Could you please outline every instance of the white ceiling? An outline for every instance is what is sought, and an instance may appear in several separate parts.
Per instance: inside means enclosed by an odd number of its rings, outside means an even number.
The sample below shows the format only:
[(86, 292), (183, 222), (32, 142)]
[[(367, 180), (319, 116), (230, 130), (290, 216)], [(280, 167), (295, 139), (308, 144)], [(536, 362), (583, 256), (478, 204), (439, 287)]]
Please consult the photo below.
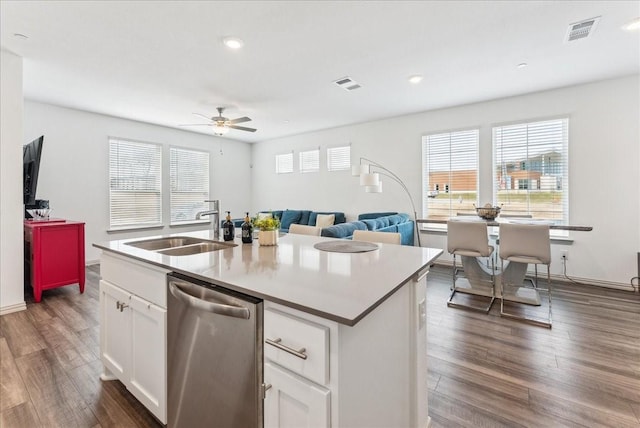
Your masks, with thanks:
[[(215, 106), (226, 106), (226, 117), (250, 116), (253, 120), (242, 125), (259, 129), (254, 134), (233, 130), (225, 138), (256, 142), (294, 134), (632, 74), (640, 72), (640, 32), (622, 31), (622, 26), (640, 15), (640, 1), (307, 1), (230, 1), (220, 2), (92, 1), (4, 1), (0, 2), (2, 48), (24, 57), (24, 92), (26, 98), (170, 127), (185, 123), (202, 123), (192, 112), (216, 116)], [(602, 17), (592, 37), (564, 44), (568, 24), (598, 16)], [(237, 36), (245, 41), (244, 49), (233, 52), (220, 43), (224, 36)], [(363, 87), (350, 93), (331, 82), (348, 75)], [(407, 82), (408, 76), (422, 73), (424, 80), (416, 86)], [(212, 134), (210, 126), (188, 129)], [(524, 69), (515, 67), (524, 61), (530, 65)], [(13, 33), (28, 35), (28, 39), (17, 37)]]

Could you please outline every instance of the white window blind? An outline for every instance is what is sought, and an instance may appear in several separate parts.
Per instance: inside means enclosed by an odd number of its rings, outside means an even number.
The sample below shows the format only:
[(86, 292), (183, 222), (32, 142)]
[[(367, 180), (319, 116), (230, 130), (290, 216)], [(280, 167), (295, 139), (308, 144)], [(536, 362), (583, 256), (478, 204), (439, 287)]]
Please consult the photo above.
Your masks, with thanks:
[(518, 215), (530, 215), (535, 219), (552, 220), (559, 224), (568, 224), (568, 200), (569, 196), (568, 179), (568, 118), (493, 127), (493, 140), (494, 160), (493, 165), (494, 203), (502, 206), (501, 214)]
[(114, 138), (109, 138), (109, 178), (110, 200), (110, 228), (121, 228), (143, 226), (158, 225), (162, 223), (161, 161), (162, 155), (162, 146), (155, 144), (130, 141)]
[(293, 152), (288, 153), (280, 154), (275, 156), (275, 170), (277, 174), (293, 173)]
[(320, 152), (318, 148), (313, 150), (299, 152), (299, 168), (301, 173), (315, 172), (319, 172), (320, 161), (319, 156)]
[(423, 157), (423, 214), (426, 219), (446, 219), (460, 212), (476, 213), (473, 205), (478, 202), (478, 163), (479, 129), (468, 130), (435, 134), (424, 136), (422, 141)]
[(339, 147), (333, 147), (327, 148), (327, 167), (328, 171), (350, 170), (351, 166), (351, 146), (343, 146)]
[(170, 152), (170, 218), (171, 224), (194, 220), (198, 211), (208, 210), (209, 206), (205, 201), (209, 199), (209, 161), (211, 155), (207, 152), (171, 147)]

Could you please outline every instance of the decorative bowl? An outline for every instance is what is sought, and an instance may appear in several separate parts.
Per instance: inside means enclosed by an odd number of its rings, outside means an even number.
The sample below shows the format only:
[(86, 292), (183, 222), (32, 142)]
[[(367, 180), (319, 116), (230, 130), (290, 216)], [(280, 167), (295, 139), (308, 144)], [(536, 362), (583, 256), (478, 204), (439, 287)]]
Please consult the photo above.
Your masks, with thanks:
[(502, 207), (496, 206), (494, 207), (490, 206), (488, 206), (483, 207), (476, 207), (476, 209), (477, 215), (483, 219), (488, 220), (495, 220), (495, 218), (499, 215), (501, 208)]
[(27, 212), (31, 215), (34, 220), (37, 220), (48, 219), (50, 214), (51, 210), (50, 208), (46, 208), (42, 209), (28, 209)]

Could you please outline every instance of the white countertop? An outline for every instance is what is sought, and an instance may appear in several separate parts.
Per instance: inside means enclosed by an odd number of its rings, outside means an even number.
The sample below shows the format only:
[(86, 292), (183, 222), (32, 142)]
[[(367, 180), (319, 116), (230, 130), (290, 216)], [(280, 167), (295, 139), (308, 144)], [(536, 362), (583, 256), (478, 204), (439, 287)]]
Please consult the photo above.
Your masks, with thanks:
[[(361, 253), (340, 253), (321, 251), (313, 247), (314, 243), (335, 239), (302, 235), (288, 234), (280, 237), (278, 246), (259, 246), (257, 239), (251, 244), (243, 244), (239, 238), (235, 238), (236, 247), (188, 256), (169, 256), (131, 246), (125, 243), (156, 238), (161, 236), (121, 240), (93, 244), (98, 248), (143, 261), (198, 279), (266, 300), (285, 305), (347, 325), (355, 324), (410, 279), (425, 272), (429, 265), (442, 253), (441, 249), (425, 248), (387, 244), (378, 244), (380, 249)], [(212, 240), (211, 231), (200, 231), (174, 234), (170, 236), (190, 236)]]

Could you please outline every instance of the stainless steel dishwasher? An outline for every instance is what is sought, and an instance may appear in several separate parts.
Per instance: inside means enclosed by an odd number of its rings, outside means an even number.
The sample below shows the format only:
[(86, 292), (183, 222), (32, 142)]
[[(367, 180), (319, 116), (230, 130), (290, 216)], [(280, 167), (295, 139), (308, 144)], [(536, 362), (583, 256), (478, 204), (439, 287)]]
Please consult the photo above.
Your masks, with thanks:
[(168, 428), (197, 427), (259, 428), (263, 426), (263, 305), (262, 300), (174, 274), (168, 275), (168, 407)]

